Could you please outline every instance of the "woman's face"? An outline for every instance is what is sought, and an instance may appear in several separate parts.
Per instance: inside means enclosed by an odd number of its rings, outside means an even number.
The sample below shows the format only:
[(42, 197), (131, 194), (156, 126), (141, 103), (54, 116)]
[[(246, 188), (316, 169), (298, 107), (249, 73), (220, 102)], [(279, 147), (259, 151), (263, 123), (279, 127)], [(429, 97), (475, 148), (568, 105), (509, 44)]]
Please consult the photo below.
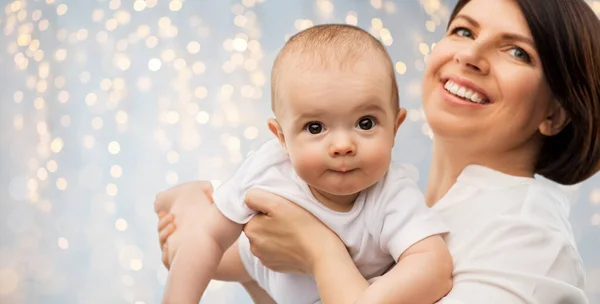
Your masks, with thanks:
[(443, 39), (435, 46), (428, 60), (423, 83), (423, 97), (424, 109), (429, 123), (436, 137), (454, 141), (471, 152), (482, 153), (495, 156), (521, 149), (539, 149), (539, 130), (546, 134), (544, 126), (548, 121), (548, 117), (556, 107), (551, 91), (544, 77), (541, 63), (536, 51), (529, 28), (516, 2), (512, 0), (471, 0), (456, 16)]

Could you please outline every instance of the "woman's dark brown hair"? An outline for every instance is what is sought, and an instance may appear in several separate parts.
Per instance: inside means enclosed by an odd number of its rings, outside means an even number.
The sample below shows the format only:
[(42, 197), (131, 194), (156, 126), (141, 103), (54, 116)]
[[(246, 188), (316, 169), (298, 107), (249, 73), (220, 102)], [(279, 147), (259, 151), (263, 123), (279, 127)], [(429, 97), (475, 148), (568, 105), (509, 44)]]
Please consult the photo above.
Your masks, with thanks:
[[(600, 21), (589, 5), (582, 0), (516, 0), (527, 22), (543, 67), (544, 74), (553, 94), (570, 118), (570, 123), (557, 135), (545, 138), (534, 172), (560, 184), (569, 185), (582, 182), (600, 170)], [(450, 24), (456, 15), (470, 0), (459, 0), (450, 17)]]

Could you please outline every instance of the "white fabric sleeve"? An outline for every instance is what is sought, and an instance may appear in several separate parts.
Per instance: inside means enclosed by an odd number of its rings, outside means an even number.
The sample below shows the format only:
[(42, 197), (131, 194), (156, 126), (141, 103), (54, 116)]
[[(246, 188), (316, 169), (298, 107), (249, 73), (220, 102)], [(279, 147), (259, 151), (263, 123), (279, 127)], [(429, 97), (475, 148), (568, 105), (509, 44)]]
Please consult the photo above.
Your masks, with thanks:
[[(469, 242), (460, 245), (470, 254), (455, 260), (454, 277), (454, 287), (448, 295), (437, 303), (442, 304), (476, 304), (480, 303), (493, 304), (518, 303), (553, 304), (565, 303), (576, 304), (585, 304), (589, 303), (582, 289), (584, 285), (584, 269), (578, 254), (564, 234), (558, 231), (517, 216), (503, 216), (491, 221)], [(456, 252), (452, 252), (453, 256), (458, 256)]]
[(277, 186), (281, 184), (284, 176), (280, 167), (284, 163), (288, 160), (279, 143), (275, 140), (271, 140), (263, 145), (261, 148), (249, 156), (231, 178), (218, 187), (213, 195), (214, 202), (223, 215), (229, 219), (239, 224), (246, 224), (257, 212), (247, 207), (245, 200), (246, 192), (253, 187), (266, 189), (269, 186)]
[(448, 232), (448, 229), (436, 212), (430, 209), (426, 204), (422, 193), (414, 181), (405, 175), (389, 174), (383, 184), (383, 189), (374, 189), (379, 190), (380, 194), (374, 203), (377, 206), (372, 214), (374, 217), (370, 222), (373, 227), (374, 236), (379, 236), (380, 244), (382, 250), (391, 254), (393, 258), (397, 261), (404, 251), (416, 243), (430, 236)]

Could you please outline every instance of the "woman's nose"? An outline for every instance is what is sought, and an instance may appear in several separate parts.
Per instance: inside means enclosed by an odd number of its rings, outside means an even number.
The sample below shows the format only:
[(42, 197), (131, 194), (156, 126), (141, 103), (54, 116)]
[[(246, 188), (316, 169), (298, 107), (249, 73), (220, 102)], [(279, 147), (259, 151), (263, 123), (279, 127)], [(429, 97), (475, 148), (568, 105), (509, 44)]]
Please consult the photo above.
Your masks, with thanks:
[(472, 44), (457, 52), (454, 57), (455, 62), (459, 64), (470, 71), (481, 74), (488, 74), (490, 69), (489, 63), (483, 54), (483, 50), (481, 46), (474, 42)]

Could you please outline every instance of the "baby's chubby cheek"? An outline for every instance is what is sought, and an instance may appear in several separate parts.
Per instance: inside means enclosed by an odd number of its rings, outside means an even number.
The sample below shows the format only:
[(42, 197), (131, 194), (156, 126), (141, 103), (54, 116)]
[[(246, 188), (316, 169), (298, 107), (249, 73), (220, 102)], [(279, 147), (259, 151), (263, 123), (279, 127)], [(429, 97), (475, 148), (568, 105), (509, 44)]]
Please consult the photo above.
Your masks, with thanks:
[(314, 153), (310, 153), (306, 150), (299, 153), (290, 153), (289, 156), (295, 171), (302, 179), (309, 180), (313, 177), (317, 176), (324, 172), (327, 168), (323, 162), (322, 156)]
[(372, 175), (376, 175), (382, 178), (385, 173), (389, 168), (391, 160), (391, 153), (374, 148), (372, 152), (369, 156), (362, 159), (361, 167), (365, 170), (370, 171)]

